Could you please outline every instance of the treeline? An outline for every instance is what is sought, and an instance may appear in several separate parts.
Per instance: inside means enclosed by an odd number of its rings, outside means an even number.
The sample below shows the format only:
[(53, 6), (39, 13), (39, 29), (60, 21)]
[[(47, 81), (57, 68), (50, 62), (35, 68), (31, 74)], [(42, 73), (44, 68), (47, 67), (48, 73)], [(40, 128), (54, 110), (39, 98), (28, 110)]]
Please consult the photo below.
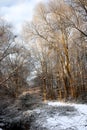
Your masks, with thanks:
[[(46, 3), (41, 3), (36, 6), (32, 21), (30, 22), (26, 22), (23, 27), (22, 34), (22, 40), (21, 44), (19, 41), (21, 40), (15, 40), (18, 39), (14, 37), (12, 33), (10, 34), (5, 31), (4, 30), (4, 35), (1, 34), (2, 30), (0, 29), (0, 50), (2, 49), (0, 56), (1, 58), (0, 63), (1, 65), (0, 74), (2, 78), (0, 82), (0, 83), (2, 87), (2, 83), (9, 88), (12, 88), (12, 91), (16, 92), (20, 91), (20, 87), (21, 88), (27, 84), (27, 80), (30, 75), (31, 72), (34, 72), (37, 77), (38, 81), (38, 86), (40, 86), (42, 95), (44, 100), (49, 99), (56, 99), (60, 100), (77, 99), (80, 97), (84, 98), (86, 94), (87, 90), (87, 1), (85, 0), (50, 0)], [(7, 30), (6, 24), (4, 28), (5, 29)], [(10, 37), (10, 41), (8, 35), (8, 33)], [(0, 25), (2, 27), (3, 27), (1, 23)], [(3, 66), (4, 64), (4, 70), (3, 68), (2, 70)]]
[(60, 100), (69, 98), (76, 99), (83, 94), (86, 93), (87, 87), (87, 1), (85, 0), (66, 0), (68, 1), (60, 0), (51, 0), (46, 3), (47, 4), (41, 3), (35, 8), (35, 12), (33, 17), (32, 22), (29, 22), (25, 23), (25, 25), (23, 29), (23, 35), (25, 39), (26, 42), (29, 42), (29, 44), (33, 44), (32, 51), (33, 49), (33, 54), (39, 63), (40, 67), (40, 71), (39, 76), (40, 74), (40, 80), (42, 80), (42, 84), (41, 84), (44, 101), (46, 99), (56, 99), (58, 98)]

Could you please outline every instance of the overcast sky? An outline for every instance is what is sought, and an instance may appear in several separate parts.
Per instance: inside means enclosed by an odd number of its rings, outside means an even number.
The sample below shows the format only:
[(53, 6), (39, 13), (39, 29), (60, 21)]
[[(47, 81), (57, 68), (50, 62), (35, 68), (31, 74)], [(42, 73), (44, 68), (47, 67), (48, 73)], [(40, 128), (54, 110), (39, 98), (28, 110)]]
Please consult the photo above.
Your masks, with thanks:
[(32, 18), (33, 10), (36, 4), (42, 1), (46, 1), (44, 0), (0, 0), (0, 16), (5, 18), (8, 22), (11, 22), (15, 27), (17, 32), (19, 32), (21, 29), (21, 25), (22, 25), (24, 21), (29, 20), (33, 19)]

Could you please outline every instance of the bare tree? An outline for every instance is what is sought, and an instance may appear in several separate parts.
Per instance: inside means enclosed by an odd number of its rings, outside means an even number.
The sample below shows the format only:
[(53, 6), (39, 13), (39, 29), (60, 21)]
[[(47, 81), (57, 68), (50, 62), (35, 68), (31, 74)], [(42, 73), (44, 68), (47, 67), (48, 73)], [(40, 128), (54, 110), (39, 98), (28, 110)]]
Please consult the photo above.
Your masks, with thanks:
[[(1, 19), (0, 20), (0, 80), (1, 78), (0, 82), (0, 86), (2, 91), (7, 93), (9, 96), (11, 95), (15, 97), (16, 97), (22, 92), (20, 91), (29, 86), (28, 85), (27, 79), (30, 74), (30, 72), (32, 68), (30, 64), (31, 64), (31, 55), (28, 49), (26, 49), (26, 48), (23, 44), (21, 40), (17, 36), (12, 33), (12, 29), (11, 27), (5, 20)], [(7, 91), (4, 91), (5, 90)]]
[[(84, 59), (86, 63), (85, 58), (82, 59), (81, 53), (84, 52), (84, 58), (86, 55), (86, 32), (85, 28), (87, 24), (85, 20), (86, 10), (86, 1), (83, 2), (79, 0), (74, 1), (74, 5), (72, 0), (71, 1), (67, 0), (68, 1), (61, 0), (63, 1), (55, 0), (50, 0), (46, 5), (42, 3), (41, 3), (37, 6), (31, 23), (27, 22), (24, 27), (23, 30), (24, 34), (23, 34), (28, 43), (33, 43), (33, 46), (37, 47), (36, 52), (38, 52), (39, 63), (42, 68), (39, 69), (43, 71), (44, 82), (45, 86), (45, 92), (42, 93), (47, 93), (47, 95), (50, 95), (46, 92), (50, 89), (50, 93), (55, 90), (55, 85), (56, 87), (56, 91), (58, 94), (59, 99), (63, 99), (72, 98), (76, 99), (78, 96), (78, 90), (83, 91), (85, 91), (86, 87), (85, 85), (84, 87), (84, 82), (86, 75), (85, 71), (86, 65), (86, 64), (84, 66)], [(77, 11), (76, 9), (76, 5), (78, 5)], [(47, 75), (50, 74), (50, 76)], [(48, 84), (45, 83), (49, 82), (48, 83)], [(41, 47), (41, 52), (40, 50)]]

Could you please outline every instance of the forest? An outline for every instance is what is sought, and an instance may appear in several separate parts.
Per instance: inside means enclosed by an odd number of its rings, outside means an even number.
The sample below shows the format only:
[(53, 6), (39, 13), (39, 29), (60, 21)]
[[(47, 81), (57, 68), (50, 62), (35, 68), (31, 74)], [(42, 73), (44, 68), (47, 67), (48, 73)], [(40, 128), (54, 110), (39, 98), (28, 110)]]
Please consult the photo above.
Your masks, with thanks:
[(77, 102), (87, 103), (87, 0), (50, 0), (45, 3), (41, 2), (35, 7), (32, 19), (31, 21), (25, 21), (22, 27), (20, 34), (16, 34), (16, 29), (14, 32), (12, 24), (7, 22), (4, 18), (0, 17), (0, 99), (1, 103), (4, 99), (11, 99), (18, 100), (20, 96), (24, 93), (28, 93), (30, 89), (32, 92), (39, 91), (36, 95), (35, 100), (38, 96), (43, 101), (61, 101), (66, 102), (68, 101), (73, 102)]
[(25, 22), (22, 28), (22, 31), (19, 36), (18, 36), (13, 33), (11, 24), (7, 23), (4, 19), (0, 18), (0, 83), (1, 91), (5, 92), (9, 95), (14, 97), (18, 96), (25, 87), (29, 87), (29, 81), (28, 81), (33, 71), (35, 77), (37, 81), (36, 86), (40, 87), (41, 93), (44, 100), (54, 99), (59, 100), (64, 99), (78, 99), (80, 95), (83, 99), (86, 94), (87, 88), (87, 0), (68, 0), (64, 1), (52, 0), (45, 4), (43, 3), (38, 4), (35, 9), (32, 21), (30, 22)]

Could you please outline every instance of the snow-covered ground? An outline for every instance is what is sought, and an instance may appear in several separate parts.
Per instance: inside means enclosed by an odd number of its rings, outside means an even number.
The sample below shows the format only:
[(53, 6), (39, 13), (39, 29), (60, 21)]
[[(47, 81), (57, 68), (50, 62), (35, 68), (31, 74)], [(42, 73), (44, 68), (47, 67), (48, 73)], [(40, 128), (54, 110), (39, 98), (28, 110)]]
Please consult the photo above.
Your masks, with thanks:
[(41, 108), (40, 108), (33, 110), (37, 113), (35, 121), (34, 121), (32, 126), (30, 130), (87, 130), (87, 105), (83, 104), (73, 104), (69, 103), (53, 102), (46, 102), (48, 103), (44, 103), (47, 105)]
[[(68, 111), (67, 112), (66, 116), (65, 114), (63, 115), (62, 113), (62, 116), (57, 115), (59, 114), (53, 116), (55, 117), (51, 118), (48, 118), (47, 121), (47, 126), (48, 126), (52, 125), (50, 126), (54, 127), (54, 130), (55, 130), (55, 125), (60, 124), (60, 127), (65, 130), (65, 129), (68, 130), (68, 129), (72, 130), (70, 129), (75, 130), (87, 130), (87, 105), (81, 104), (75, 104), (67, 103), (69, 104), (57, 102), (48, 102), (48, 105), (53, 106), (59, 107), (60, 106), (66, 106), (73, 107), (78, 111), (73, 111), (74, 112), (72, 117), (72, 111)], [(71, 116), (68, 115), (70, 114)]]

